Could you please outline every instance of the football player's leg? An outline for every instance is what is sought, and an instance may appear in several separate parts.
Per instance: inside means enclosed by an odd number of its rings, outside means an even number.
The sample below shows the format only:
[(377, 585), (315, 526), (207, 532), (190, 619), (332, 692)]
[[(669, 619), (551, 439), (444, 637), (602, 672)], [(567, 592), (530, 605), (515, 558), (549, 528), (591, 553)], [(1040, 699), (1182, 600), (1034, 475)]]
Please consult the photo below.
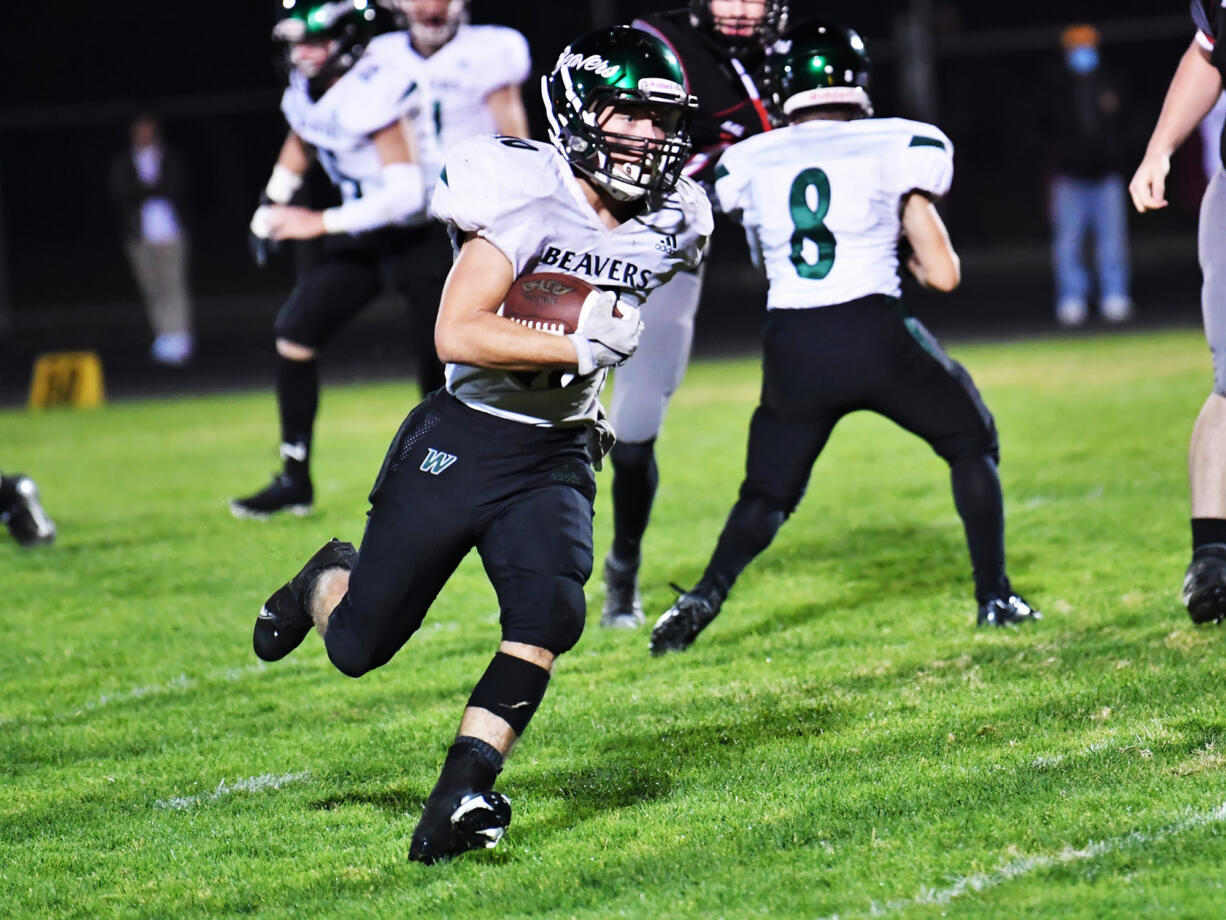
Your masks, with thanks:
[(643, 309), (648, 319), (636, 354), (616, 371), (609, 418), (618, 439), (609, 456), (613, 471), (612, 489), (614, 532), (611, 549), (604, 566), (606, 596), (602, 619), (603, 626), (632, 627), (642, 623), (641, 604), (638, 597), (637, 574), (641, 557), (641, 543), (647, 527), (659, 479), (654, 448), (670, 399), (682, 380), (692, 344), (694, 320), (701, 292), (702, 273), (682, 272), (651, 295)]
[(855, 368), (842, 366), (841, 334), (847, 317), (854, 317), (855, 307), (769, 312), (765, 326), (762, 397), (750, 423), (745, 478), (704, 574), (693, 589), (683, 593), (653, 626), (650, 647), (654, 654), (685, 649), (715, 617), (732, 586), (746, 566), (770, 545), (779, 528), (803, 498), (813, 466), (854, 391)]
[(889, 364), (893, 370), (876, 396), (873, 409), (922, 438), (950, 465), (954, 504), (962, 521), (970, 555), (981, 624), (1004, 625), (1040, 617), (1014, 593), (1006, 573), (1003, 498), (998, 472), (999, 450), (995, 422), (966, 369), (946, 354), (934, 336), (916, 319), (908, 318), (893, 331), (898, 356)]
[(1181, 595), (1192, 619), (1200, 623), (1226, 617), (1226, 256), (1222, 242), (1226, 239), (1226, 173), (1220, 170), (1211, 181), (1202, 202), (1198, 236), (1199, 257), (1203, 275), (1202, 306), (1205, 333), (1212, 353), (1214, 376), (1213, 387), (1196, 420), (1189, 448), (1189, 469), (1193, 558), (1186, 572)]
[(740, 492), (720, 534), (714, 552), (702, 576), (693, 589), (683, 592), (653, 627), (649, 649), (655, 654), (686, 649), (715, 617), (740, 573), (767, 548), (804, 495), (813, 464), (827, 441), (839, 414), (833, 412), (819, 420), (787, 421), (764, 404), (756, 409), (751, 422), (745, 476)]
[(592, 570), (591, 497), (569, 487), (557, 486), (527, 491), (503, 511), (480, 539), (477, 546), (499, 600), (502, 635), (500, 647), (469, 698), (460, 727), (412, 839), (409, 858), (428, 863), (476, 848), (493, 847), (510, 823), (510, 802), (492, 788), (506, 754), (524, 731), (545, 695), (554, 659), (577, 643), (586, 618), (583, 587)]
[(370, 496), (371, 506), (360, 551), (335, 539), (323, 547), (294, 578), (270, 597), (255, 624), (254, 643), (258, 657), (274, 661), (296, 648), (313, 626), (321, 633), (332, 664), (348, 676), (357, 677), (387, 662), (419, 627), (431, 603), (473, 543), (468, 498), (472, 484), (462, 471), (442, 482), (419, 468), (426, 448), (419, 444), (425, 431), (451, 444), (430, 404), (415, 408), (392, 441)]
[(379, 289), (378, 276), (371, 261), (356, 255), (332, 256), (300, 275), (291, 295), (279, 313), (274, 326), (278, 358), (276, 391), (281, 432), (281, 458), (283, 467), (267, 487), (247, 497), (231, 501), (231, 511), (238, 517), (263, 518), (282, 510), (304, 515), (314, 502), (310, 471), (310, 454), (319, 398), (319, 375), (316, 354), (342, 326), (375, 297)]
[(434, 327), (443, 287), (453, 259), (451, 241), (442, 226), (433, 221), (426, 225), (402, 231), (408, 235), (408, 246), (384, 258), (382, 268), (386, 284), (404, 297), (409, 314), (411, 345), (417, 379), (423, 396), (444, 386), (444, 371), (434, 346)]

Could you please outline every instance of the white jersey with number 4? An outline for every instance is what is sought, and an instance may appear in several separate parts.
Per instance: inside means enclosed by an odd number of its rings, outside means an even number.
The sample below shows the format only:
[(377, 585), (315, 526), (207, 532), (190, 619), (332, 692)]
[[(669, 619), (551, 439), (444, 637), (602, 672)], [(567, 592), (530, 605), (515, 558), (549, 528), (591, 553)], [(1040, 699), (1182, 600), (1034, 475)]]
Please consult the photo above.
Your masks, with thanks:
[[(461, 143), (449, 153), (432, 201), (431, 214), (448, 224), (454, 239), (470, 233), (486, 240), (506, 255), (516, 277), (532, 272), (555, 272), (580, 278), (636, 307), (679, 270), (696, 268), (703, 256), (713, 223), (710, 202), (697, 183), (683, 177), (655, 210), (646, 211), (610, 230), (589, 203), (569, 163), (551, 146), (515, 138), (479, 137)], [(543, 427), (595, 421), (605, 368), (583, 376), (557, 371), (516, 373), (459, 364), (446, 365), (447, 391), (477, 410)], [(645, 309), (642, 322), (650, 324), (651, 316)]]
[(442, 150), (447, 152), (457, 143), (470, 137), (497, 133), (497, 127), (485, 99), (503, 86), (524, 84), (530, 73), (531, 63), (527, 41), (518, 31), (508, 27), (493, 25), (461, 25), (451, 40), (428, 58), (422, 58), (415, 49), (411, 52), (427, 75), (435, 104), (431, 116), (439, 133)]
[[(433, 106), (426, 77), (415, 54), (410, 54), (406, 32), (380, 34), (370, 42), (360, 59), (315, 101), (308, 95), (306, 78), (295, 70), (283, 95), (281, 107), (290, 129), (315, 150), (319, 161), (346, 201), (361, 197), (382, 185), (382, 164), (372, 139), (374, 133), (406, 117), (412, 122), (418, 160), (427, 189), (442, 165), (431, 115)], [(424, 210), (414, 222), (427, 220)]]
[(716, 192), (723, 210), (740, 219), (769, 281), (768, 309), (801, 309), (843, 303), (873, 294), (900, 296), (897, 247), (901, 231), (900, 202), (909, 192), (918, 191), (936, 199), (947, 193), (953, 176), (952, 143), (939, 129), (926, 123), (896, 118), (844, 120), (813, 120), (748, 138), (725, 151), (717, 169)]

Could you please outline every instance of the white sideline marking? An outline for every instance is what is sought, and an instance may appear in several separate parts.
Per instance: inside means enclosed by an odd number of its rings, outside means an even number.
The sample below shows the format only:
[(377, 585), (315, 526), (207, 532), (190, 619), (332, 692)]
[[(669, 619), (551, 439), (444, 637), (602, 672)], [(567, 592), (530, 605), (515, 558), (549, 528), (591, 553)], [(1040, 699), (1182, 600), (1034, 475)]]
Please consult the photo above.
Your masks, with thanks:
[(1178, 821), (1151, 833), (1134, 831), (1122, 836), (1101, 841), (1090, 841), (1082, 848), (1066, 847), (1057, 854), (1039, 854), (1012, 860), (991, 871), (959, 878), (951, 885), (942, 889), (922, 887), (920, 893), (909, 899), (880, 903), (871, 901), (869, 911), (829, 915), (820, 920), (848, 920), (852, 917), (884, 917), (902, 913), (912, 907), (923, 905), (947, 905), (953, 900), (968, 893), (984, 891), (1041, 870), (1092, 860), (1114, 852), (1157, 843), (1191, 830), (1210, 825), (1226, 822), (1226, 802), (1209, 811), (1193, 813)]
[(264, 672), (267, 666), (261, 661), (256, 664), (235, 668), (197, 678), (189, 678), (184, 672), (161, 684), (140, 686), (114, 693), (104, 694), (95, 700), (88, 701), (78, 707), (65, 711), (48, 715), (0, 717), (0, 726), (21, 722), (38, 723), (47, 723), (75, 717), (85, 712), (102, 708), (117, 703), (139, 699), (148, 696), (187, 690), (196, 686), (202, 681), (223, 680), (227, 682), (235, 682), (252, 674)]
[(240, 792), (255, 792), (267, 789), (279, 789), (285, 785), (306, 780), (310, 776), (308, 771), (280, 775), (268, 774), (237, 780), (232, 784), (228, 784), (224, 778), (213, 792), (201, 795), (158, 800), (154, 805), (160, 809), (184, 810)]

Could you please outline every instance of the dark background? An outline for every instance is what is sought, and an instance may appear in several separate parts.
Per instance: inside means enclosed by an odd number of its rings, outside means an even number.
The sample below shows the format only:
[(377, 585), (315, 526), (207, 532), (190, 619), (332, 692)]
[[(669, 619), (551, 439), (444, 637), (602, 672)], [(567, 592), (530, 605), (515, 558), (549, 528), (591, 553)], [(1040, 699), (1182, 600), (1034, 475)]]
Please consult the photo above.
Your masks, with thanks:
[[(142, 363), (149, 336), (121, 248), (117, 219), (104, 190), (108, 160), (123, 146), (130, 117), (145, 109), (163, 117), (168, 139), (185, 153), (193, 178), (193, 288), (201, 350), (196, 370), (178, 376), (203, 386), (203, 372), (235, 382), (266, 380), (273, 314), (293, 280), (292, 258), (257, 271), (246, 256), (246, 225), (285, 131), (278, 109), (280, 86), (270, 34), (278, 5), (260, 0), (93, 4), (69, 11), (64, 5), (6, 4), (6, 76), (0, 102), (0, 398), (9, 400), (27, 384), (31, 360), (39, 351), (84, 347), (102, 351), (113, 388), (154, 385), (161, 377)], [(1032, 4), (861, 0), (792, 5), (793, 17), (818, 14), (848, 22), (864, 35), (874, 62), (873, 94), (878, 114), (924, 118), (940, 125), (955, 142), (957, 169), (952, 193), (942, 207), (964, 264), (964, 286), (944, 299), (908, 290), (915, 308), (938, 333), (993, 335), (1052, 328), (1046, 208), (1046, 145), (1040, 128), (1049, 71), (1060, 64), (1059, 30), (1070, 21), (1093, 21), (1103, 32), (1102, 64), (1119, 78), (1129, 115), (1129, 171), (1139, 160), (1172, 73), (1193, 32), (1186, 2), (1069, 2)], [(1131, 219), (1138, 323), (1191, 323), (1198, 317), (1194, 213), (1204, 185), (1196, 136), (1176, 158), (1168, 211)], [(568, 40), (592, 27), (670, 6), (637, 0), (524, 3), (473, 1), (472, 21), (509, 24), (527, 35), (534, 57), (534, 76), (523, 89), (536, 137), (544, 136), (536, 81)], [(745, 260), (740, 230), (721, 225), (698, 333), (699, 350), (749, 351), (761, 316), (761, 288)], [(408, 352), (387, 329), (402, 322), (395, 310), (378, 310), (336, 342), (337, 363), (400, 374)], [(931, 92), (917, 92), (909, 68), (915, 59), (913, 39), (902, 38), (906, 14), (917, 12), (932, 26), (936, 82)]]

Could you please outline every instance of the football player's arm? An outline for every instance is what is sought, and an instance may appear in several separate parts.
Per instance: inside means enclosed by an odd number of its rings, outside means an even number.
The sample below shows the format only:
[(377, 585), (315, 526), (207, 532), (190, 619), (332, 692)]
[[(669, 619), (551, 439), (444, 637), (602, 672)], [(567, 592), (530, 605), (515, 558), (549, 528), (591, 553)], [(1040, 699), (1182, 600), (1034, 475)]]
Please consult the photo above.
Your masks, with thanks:
[(513, 266), (500, 249), (481, 237), (469, 236), (462, 246), (444, 287), (435, 328), (435, 344), (439, 359), (446, 363), (458, 363), (504, 370), (536, 370), (548, 368), (576, 370), (578, 359), (575, 347), (568, 338), (533, 330), (496, 314), (515, 278)]
[(271, 207), (268, 217), (273, 239), (308, 239), (332, 233), (357, 233), (400, 222), (423, 209), (425, 204), (424, 187), (420, 169), (415, 163), (415, 151), (408, 129), (398, 120), (375, 132), (372, 141), (381, 163), (381, 185), (364, 196), (323, 211), (291, 206)]
[(902, 215), (902, 229), (914, 251), (908, 261), (908, 268), (920, 283), (927, 287), (946, 292), (951, 291), (960, 284), (960, 260), (952, 245), (947, 230), (932, 201), (922, 193), (912, 191), (904, 201)]
[(1170, 167), (1170, 156), (1197, 126), (1214, 105), (1223, 90), (1221, 75), (1210, 62), (1210, 53), (1194, 39), (1181, 59), (1167, 92), (1162, 109), (1143, 158), (1129, 185), (1129, 193), (1138, 212), (1166, 207), (1165, 184)]
[(524, 138), (529, 138), (528, 121), (522, 97), (521, 86), (517, 84), (508, 84), (490, 92), (485, 99), (485, 103), (494, 121), (497, 133), (501, 135)]

